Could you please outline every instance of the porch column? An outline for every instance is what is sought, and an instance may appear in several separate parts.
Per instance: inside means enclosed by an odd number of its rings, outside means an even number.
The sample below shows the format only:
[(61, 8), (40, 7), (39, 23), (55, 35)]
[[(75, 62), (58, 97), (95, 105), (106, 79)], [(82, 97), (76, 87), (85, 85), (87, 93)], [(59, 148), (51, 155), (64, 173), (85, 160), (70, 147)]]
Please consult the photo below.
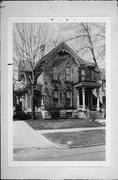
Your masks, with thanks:
[(97, 111), (101, 110), (100, 109), (99, 102), (99, 88), (96, 89), (97, 95)]
[(22, 104), (22, 108), (24, 111), (25, 107), (25, 95), (23, 95)]
[(24, 95), (26, 96), (25, 105), (26, 112), (28, 109), (28, 94)]
[(71, 108), (73, 105), (73, 95), (71, 91)]
[(20, 98), (18, 96), (16, 102), (18, 105), (20, 102)]
[(79, 94), (79, 90), (77, 90), (77, 110), (79, 110), (79, 106), (80, 106), (79, 102), (80, 102)]
[(30, 98), (29, 102), (30, 100), (29, 104), (29, 108), (31, 112), (32, 106), (32, 99), (31, 94), (29, 98)]
[(82, 96), (83, 106), (82, 110), (85, 111), (85, 88), (83, 86), (82, 91)]

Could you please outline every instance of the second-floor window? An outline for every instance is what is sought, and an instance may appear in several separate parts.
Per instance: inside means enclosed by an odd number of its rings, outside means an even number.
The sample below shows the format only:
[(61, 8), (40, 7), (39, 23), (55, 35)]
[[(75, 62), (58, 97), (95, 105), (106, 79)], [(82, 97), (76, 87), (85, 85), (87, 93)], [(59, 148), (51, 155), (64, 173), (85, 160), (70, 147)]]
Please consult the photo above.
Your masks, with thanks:
[(57, 67), (54, 67), (53, 70), (53, 76), (54, 80), (58, 80), (58, 74)]
[(85, 81), (86, 73), (85, 69), (81, 69), (81, 81)]
[(30, 109), (31, 107), (30, 96), (28, 94), (27, 99), (27, 108)]
[(87, 71), (87, 79), (88, 81), (92, 81), (93, 80), (92, 77), (92, 70), (88, 68)]
[(66, 70), (66, 81), (70, 81), (71, 79), (71, 71), (70, 67), (67, 67)]

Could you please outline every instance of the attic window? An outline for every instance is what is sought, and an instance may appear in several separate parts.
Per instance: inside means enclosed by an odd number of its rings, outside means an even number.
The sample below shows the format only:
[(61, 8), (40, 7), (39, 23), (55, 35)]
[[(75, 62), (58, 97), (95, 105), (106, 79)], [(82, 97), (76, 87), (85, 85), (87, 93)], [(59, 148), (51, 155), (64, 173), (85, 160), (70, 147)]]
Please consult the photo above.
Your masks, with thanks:
[(69, 54), (65, 51), (63, 49), (62, 51), (61, 49), (58, 53), (60, 57), (67, 55)]

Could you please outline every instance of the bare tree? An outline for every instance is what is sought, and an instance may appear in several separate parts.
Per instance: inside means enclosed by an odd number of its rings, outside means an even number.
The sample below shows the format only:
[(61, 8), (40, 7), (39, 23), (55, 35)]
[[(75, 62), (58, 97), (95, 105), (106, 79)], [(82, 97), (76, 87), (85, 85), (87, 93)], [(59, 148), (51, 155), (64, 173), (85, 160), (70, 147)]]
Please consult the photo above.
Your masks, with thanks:
[(81, 25), (83, 29), (83, 43), (82, 47), (83, 47), (82, 51), (84, 51), (84, 53), (88, 50), (89, 50), (92, 56), (92, 58), (97, 67), (98, 67), (98, 62), (99, 58), (103, 57), (105, 54), (105, 27), (103, 26), (98, 25), (90, 23), (91, 24), (87, 23), (81, 23)]
[(35, 67), (37, 63), (42, 57), (44, 55), (44, 51), (50, 47), (48, 47), (51, 35), (49, 38), (49, 27), (43, 24), (27, 23), (15, 23), (13, 29), (13, 53), (14, 73), (14, 82), (19, 81), (19, 78), (16, 78), (19, 76), (21, 79), (20, 83), (22, 84), (23, 88), (30, 92), (31, 96), (32, 117), (32, 119), (35, 119), (35, 106), (34, 101), (35, 97), (34, 90), (37, 85), (37, 78), (38, 78), (36, 74)]
[(67, 37), (65, 41), (67, 42), (71, 42), (71, 44), (75, 50), (78, 55), (83, 58), (88, 60), (89, 61), (93, 61), (96, 65), (98, 68), (98, 65), (102, 63), (103, 66), (105, 63), (104, 58), (105, 60), (105, 23), (76, 23), (72, 24), (72, 23), (62, 27), (62, 34), (64, 30), (65, 31), (71, 31), (71, 33), (69, 37)]

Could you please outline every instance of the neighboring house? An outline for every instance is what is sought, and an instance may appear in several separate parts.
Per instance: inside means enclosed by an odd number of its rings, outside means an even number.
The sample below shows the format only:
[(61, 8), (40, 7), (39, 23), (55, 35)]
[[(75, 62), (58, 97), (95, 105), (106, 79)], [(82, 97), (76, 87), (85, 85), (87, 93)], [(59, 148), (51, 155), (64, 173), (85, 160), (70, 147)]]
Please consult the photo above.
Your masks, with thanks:
[[(61, 116), (68, 115), (73, 117), (76, 116), (82, 118), (86, 116), (86, 110), (93, 111), (98, 111), (105, 110), (106, 103), (105, 86), (106, 81), (105, 78), (105, 68), (99, 71), (96, 67), (94, 63), (90, 63), (84, 60), (77, 56), (75, 52), (64, 42), (62, 42), (43, 57), (40, 61), (44, 62), (44, 67), (42, 72), (40, 71), (37, 81), (37, 86), (42, 84), (42, 98), (41, 103), (37, 104), (36, 110), (41, 112), (44, 118), (49, 117), (49, 110), (54, 107), (57, 107), (61, 109)], [(24, 93), (21, 97), (22, 104), (22, 108), (27, 111), (31, 111), (31, 99), (30, 94)], [(40, 67), (40, 63), (38, 62), (35, 68), (37, 72)]]

